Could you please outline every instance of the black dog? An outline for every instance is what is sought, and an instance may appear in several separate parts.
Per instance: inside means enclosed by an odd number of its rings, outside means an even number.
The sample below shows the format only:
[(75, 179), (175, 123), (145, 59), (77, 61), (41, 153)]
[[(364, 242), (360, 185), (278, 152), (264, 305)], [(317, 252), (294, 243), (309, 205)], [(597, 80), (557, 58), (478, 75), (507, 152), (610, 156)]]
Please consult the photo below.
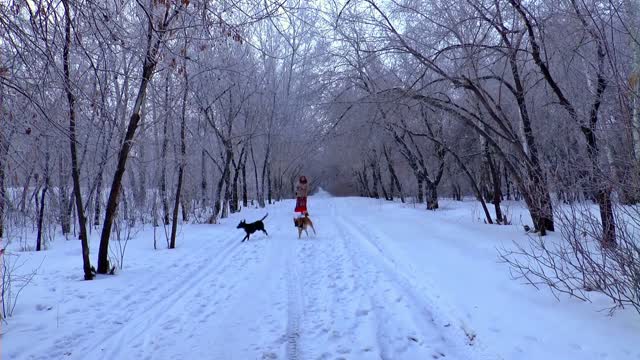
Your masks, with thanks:
[(264, 227), (264, 225), (263, 220), (268, 216), (268, 212), (262, 219), (252, 223), (248, 223), (247, 224), (245, 220), (243, 220), (238, 224), (237, 228), (243, 228), (246, 233), (246, 235), (241, 242), (243, 242), (249, 239), (250, 235), (259, 230), (263, 232), (268, 236), (268, 234)]

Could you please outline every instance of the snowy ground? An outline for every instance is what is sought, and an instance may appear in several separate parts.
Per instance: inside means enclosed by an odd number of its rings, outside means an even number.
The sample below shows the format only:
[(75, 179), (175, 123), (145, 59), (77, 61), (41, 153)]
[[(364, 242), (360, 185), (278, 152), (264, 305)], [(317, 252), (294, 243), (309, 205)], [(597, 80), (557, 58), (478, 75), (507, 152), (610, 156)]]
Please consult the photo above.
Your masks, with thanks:
[[(32, 285), (24, 291), (13, 318), (2, 327), (2, 359), (453, 359), (640, 359), (640, 316), (627, 309), (610, 317), (600, 310), (610, 305), (600, 299), (588, 304), (565, 298), (560, 303), (550, 295), (510, 280), (507, 267), (497, 262), (497, 247), (526, 239), (520, 226), (499, 227), (481, 224), (479, 207), (473, 202), (442, 202), (443, 208), (433, 213), (407, 205), (359, 198), (334, 198), (323, 195), (310, 198), (310, 212), (319, 234), (298, 240), (292, 221), (293, 201), (285, 201), (264, 209), (246, 209), (217, 225), (182, 225), (176, 250), (153, 250), (152, 228), (141, 230), (128, 246), (124, 269), (115, 276), (101, 276), (95, 281), (81, 281), (80, 242), (57, 240), (46, 253), (22, 253), (28, 267), (43, 263)], [(266, 211), (270, 212), (265, 222), (269, 237), (256, 233), (249, 242), (239, 243), (245, 233), (235, 228), (241, 218), (252, 221), (262, 217)], [(517, 224), (520, 220), (521, 207), (513, 203), (509, 211)], [(98, 243), (92, 242), (94, 260)]]

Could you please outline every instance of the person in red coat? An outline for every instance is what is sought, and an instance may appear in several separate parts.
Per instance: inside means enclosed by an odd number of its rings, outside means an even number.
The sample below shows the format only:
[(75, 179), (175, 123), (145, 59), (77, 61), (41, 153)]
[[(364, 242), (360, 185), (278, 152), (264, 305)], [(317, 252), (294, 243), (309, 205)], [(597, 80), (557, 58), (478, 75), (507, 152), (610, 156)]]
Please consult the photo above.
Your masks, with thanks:
[(308, 183), (306, 176), (300, 176), (298, 183), (296, 186), (295, 194), (296, 198), (296, 204), (294, 212), (299, 213), (302, 217), (307, 211), (307, 205)]

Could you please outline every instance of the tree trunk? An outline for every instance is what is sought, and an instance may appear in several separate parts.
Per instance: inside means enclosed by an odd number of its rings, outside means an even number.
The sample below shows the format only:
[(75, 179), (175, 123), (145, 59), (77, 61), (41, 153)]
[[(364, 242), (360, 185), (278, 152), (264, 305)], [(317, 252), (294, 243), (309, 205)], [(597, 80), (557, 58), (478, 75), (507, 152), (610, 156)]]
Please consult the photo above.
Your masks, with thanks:
[(394, 167), (387, 150), (386, 145), (383, 149), (385, 157), (387, 161), (388, 169), (390, 175), (390, 179), (391, 197), (393, 197), (393, 189), (395, 183), (395, 187), (398, 191), (402, 204), (405, 200), (401, 184), (398, 178)]
[[(152, 214), (152, 225), (154, 228), (160, 226), (159, 225), (158, 220), (158, 211), (157, 196), (158, 191), (154, 189), (153, 193)], [(155, 229), (154, 230), (154, 248), (154, 249), (158, 249), (156, 248)]]
[(374, 161), (376, 161), (372, 159), (371, 158), (369, 167), (370, 167), (372, 174), (373, 185), (372, 190), (372, 197), (376, 199), (379, 199), (378, 186), (378, 178), (376, 173)]
[(360, 196), (365, 197), (370, 197), (370, 193), (368, 188), (365, 182), (364, 175), (363, 173), (357, 170), (353, 172), (358, 181), (357, 181), (360, 194)]
[(245, 151), (245, 156), (243, 161), (242, 164), (242, 203), (245, 209), (248, 205), (248, 198), (247, 185), (246, 166), (247, 158), (247, 154)]
[(34, 168), (33, 164), (29, 167), (29, 171), (25, 180), (23, 187), (21, 199), (19, 206), (20, 210), (21, 213), (25, 214), (26, 210), (27, 200), (27, 195), (29, 191), (31, 179), (34, 177), (33, 170), (34, 172)]
[[(634, 0), (627, 1), (627, 7), (630, 14), (631, 25), (628, 30), (632, 31), (632, 37), (630, 40), (630, 45), (633, 50), (633, 59), (631, 67), (631, 71), (629, 84), (631, 89), (631, 99), (630, 103), (631, 109), (631, 122), (633, 154), (636, 161), (636, 171), (640, 170), (640, 44), (638, 40), (640, 37), (640, 4)], [(638, 176), (639, 174), (635, 174), (634, 178)], [(636, 194), (636, 198), (640, 195)]]
[(504, 172), (503, 170), (505, 186), (506, 190), (506, 200), (512, 200), (511, 187), (511, 183), (509, 179), (508, 174), (506, 167), (504, 167)]
[[(136, 222), (136, 215), (135, 208), (136, 200), (138, 196), (137, 191), (137, 187), (133, 169), (129, 173), (129, 183), (130, 192), (132, 196), (130, 200), (135, 201), (131, 204), (135, 206), (130, 207), (126, 213), (125, 218), (129, 227), (135, 226)], [(126, 192), (123, 193), (126, 195)]]
[(69, 50), (71, 42), (71, 18), (68, 0), (63, 0), (63, 4), (65, 13), (65, 43), (63, 51), (65, 87), (69, 109), (69, 124), (70, 146), (72, 165), (72, 175), (78, 223), (80, 232), (79, 236), (81, 241), (83, 261), (84, 279), (89, 280), (94, 279), (89, 257), (89, 247), (87, 230), (81, 191), (81, 186), (80, 171), (78, 163), (76, 144), (77, 144), (76, 135), (75, 98), (71, 88), (69, 54)]
[(240, 170), (244, 156), (245, 151), (245, 147), (244, 145), (240, 153), (239, 158), (237, 163), (234, 162), (234, 175), (232, 183), (231, 196), (230, 209), (231, 213), (235, 213), (239, 211), (239, 202), (238, 187), (238, 183), (240, 176), (241, 171)]
[(64, 162), (62, 154), (60, 154), (59, 159), (59, 179), (58, 194), (60, 206), (59, 206), (61, 230), (64, 236), (70, 235), (71, 230), (71, 217), (69, 211), (69, 196), (67, 186), (68, 178), (65, 169)]
[(280, 201), (283, 199), (284, 179), (282, 175), (278, 177), (277, 182), (276, 195), (277, 193), (276, 200), (276, 201)]
[[(9, 136), (5, 135), (4, 129), (9, 128), (2, 123), (6, 121), (4, 117), (0, 115), (0, 242), (4, 235), (4, 224), (6, 201), (7, 201), (6, 194), (5, 179), (6, 175), (5, 172), (7, 167), (7, 163), (9, 143)], [(4, 107), (4, 93), (2, 85), (0, 85), (0, 112)]]
[(462, 194), (460, 185), (456, 183), (452, 183), (451, 185), (452, 189), (452, 198), (456, 201), (462, 201)]
[(104, 171), (100, 170), (98, 175), (96, 188), (96, 192), (94, 202), (94, 226), (100, 226), (100, 221), (102, 197), (103, 172)]
[(389, 194), (386, 188), (382, 179), (381, 173), (379, 168), (377, 168), (376, 171), (378, 179), (378, 182), (380, 186), (382, 192), (385, 199), (385, 200), (389, 201), (393, 201), (393, 197), (389, 195)]
[(260, 207), (262, 208), (265, 206), (263, 197), (260, 190), (260, 185), (258, 175), (258, 170), (256, 162), (252, 143), (250, 143), (250, 149), (252, 160), (254, 171), (255, 180), (256, 192), (256, 198)]
[[(409, 135), (409, 139), (413, 145), (414, 151), (406, 144), (406, 133), (401, 136), (392, 130), (393, 136), (397, 144), (401, 146), (400, 152), (405, 159), (412, 170), (417, 181), (417, 203), (424, 203), (423, 184), (425, 180), (430, 181), (427, 170), (425, 166), (423, 156), (412, 134)], [(440, 164), (437, 178), (435, 182), (436, 187), (440, 180), (444, 169), (444, 158), (445, 154), (442, 149), (437, 149), (437, 154), (440, 159)], [(425, 121), (429, 131), (432, 132), (428, 122)], [(429, 138), (435, 141), (434, 135), (430, 135)]]
[(272, 189), (273, 191), (272, 187), (271, 168), (271, 164), (269, 162), (267, 169), (268, 190), (268, 204), (272, 204), (272, 194), (273, 196)]
[(587, 141), (587, 151), (592, 168), (589, 181), (592, 187), (594, 198), (599, 207), (600, 216), (602, 227), (602, 236), (601, 245), (604, 247), (616, 247), (616, 234), (614, 214), (610, 188), (606, 184), (607, 179), (601, 174), (599, 163), (599, 157), (600, 151), (595, 132), (595, 129), (597, 108), (592, 110), (590, 122), (590, 126), (583, 126), (581, 129)]
[[(217, 185), (214, 206), (214, 211), (210, 220), (210, 224), (216, 221), (223, 207), (222, 189), (225, 182), (229, 175), (228, 174), (230, 171), (231, 158), (232, 150), (230, 150), (230, 145), (225, 144), (226, 151), (225, 152), (225, 162), (222, 173)], [(226, 197), (226, 191), (225, 193), (225, 199)]]
[(4, 224), (6, 196), (5, 179), (5, 167), (7, 163), (5, 158), (7, 158), (5, 148), (6, 148), (4, 135), (0, 129), (0, 239), (3, 239), (4, 233)]
[(265, 198), (264, 200), (265, 192), (265, 181), (268, 175), (267, 174), (267, 168), (269, 167), (270, 157), (270, 146), (268, 143), (267, 148), (265, 155), (265, 158), (263, 163), (261, 181), (261, 189), (259, 195), (260, 195), (259, 202), (260, 207), (263, 208), (265, 207)]
[(229, 214), (229, 209), (231, 197), (231, 167), (229, 164), (229, 168), (225, 171), (224, 184), (225, 188), (224, 193), (224, 197), (222, 206), (221, 211), (221, 218), (227, 218)]
[(459, 165), (460, 167), (467, 176), (470, 182), (476, 196), (476, 199), (481, 202), (482, 207), (485, 215), (486, 221), (489, 224), (493, 224), (492, 218), (488, 209), (480, 188), (472, 173), (465, 164), (463, 160), (459, 157), (457, 153), (456, 153), (450, 149), (446, 149), (453, 157)]
[[(528, 171), (530, 180), (535, 190), (532, 195), (539, 200), (535, 202), (541, 206), (534, 211), (540, 215), (538, 221), (534, 221), (535, 228), (542, 235), (546, 234), (546, 230), (555, 231), (554, 225), (552, 205), (547, 183), (541, 166), (537, 144), (534, 137), (530, 118), (526, 102), (524, 85), (521, 81), (516, 49), (512, 49), (509, 54), (509, 59), (511, 71), (515, 85), (515, 95), (518, 106), (526, 147), (525, 152), (529, 157)], [(496, 206), (496, 213), (497, 221), (500, 223), (502, 214), (498, 215), (499, 206)], [(496, 178), (495, 171), (496, 170), (492, 169), (492, 177)], [(504, 34), (503, 39), (509, 38)], [(494, 201), (496, 196), (494, 193)]]
[(239, 169), (236, 169), (236, 171), (234, 171), (234, 176), (232, 181), (231, 192), (230, 209), (231, 213), (235, 213), (239, 211), (239, 204), (238, 185), (239, 173)]
[(535, 189), (527, 189), (521, 186), (522, 195), (532, 218), (535, 231), (540, 233), (541, 236), (545, 236), (547, 230), (554, 231), (554, 224), (552, 216), (550, 198), (547, 198), (543, 195), (535, 195)]
[(222, 207), (222, 190), (224, 183), (225, 173), (224, 175), (224, 171), (221, 175), (217, 185), (216, 190), (214, 204), (213, 209), (213, 213), (209, 221), (209, 223), (215, 223), (217, 220), (219, 216), (220, 211)]
[[(128, 223), (129, 215), (129, 209), (128, 202), (129, 200), (126, 191), (126, 187), (122, 185), (121, 189), (122, 207), (122, 212), (123, 216), (122, 218), (125, 223)], [(117, 214), (116, 212), (116, 216), (117, 218)]]
[(492, 185), (493, 183), (492, 196), (493, 196), (492, 201), (495, 209), (496, 219), (497, 224), (503, 224), (504, 222), (503, 216), (500, 205), (502, 196), (501, 191), (501, 178), (499, 172), (499, 170), (495, 164), (493, 159), (489, 151), (488, 146), (485, 149), (485, 155), (489, 169), (491, 181)]
[[(546, 235), (546, 231), (555, 231), (551, 198), (548, 187), (540, 166), (538, 164), (532, 167), (527, 165), (528, 180), (530, 184), (528, 188), (525, 188), (525, 184), (520, 184), (520, 189), (523, 193), (527, 206), (530, 210), (531, 215), (534, 222), (535, 231), (539, 231), (542, 236)], [(528, 195), (524, 194), (528, 191)]]
[(176, 245), (176, 237), (177, 231), (178, 217), (180, 205), (180, 198), (182, 189), (183, 173), (183, 167), (181, 164), (178, 170), (178, 180), (175, 197), (172, 220), (171, 234), (169, 246), (170, 249), (174, 249)]
[[(184, 170), (186, 163), (186, 113), (188, 89), (189, 89), (188, 82), (188, 76), (186, 66), (186, 52), (185, 55), (184, 68), (183, 70), (185, 85), (182, 102), (181, 122), (180, 133), (180, 161), (178, 171), (178, 181), (176, 190), (174, 207), (173, 212), (173, 218), (170, 243), (169, 248), (174, 250), (176, 243), (177, 222), (179, 206), (181, 199), (181, 194)], [(186, 209), (183, 205), (183, 211)], [(183, 213), (183, 220), (185, 216)], [(186, 44), (185, 46), (185, 52), (186, 50)]]
[(36, 251), (41, 251), (42, 249), (43, 226), (44, 213), (45, 207), (45, 198), (48, 188), (48, 183), (47, 185), (48, 180), (45, 180), (45, 184), (41, 194), (41, 198), (39, 212), (38, 217), (37, 234), (36, 247)]
[(100, 167), (98, 170), (94, 207), (94, 226), (100, 226), (101, 207), (102, 203), (103, 183), (104, 170), (108, 160), (109, 150), (109, 144), (113, 135), (114, 131), (112, 131), (109, 136), (108, 140), (105, 140), (104, 151), (102, 151)]
[(437, 188), (437, 184), (431, 181), (426, 181), (426, 197), (427, 209), (430, 210), (435, 210), (439, 208)]
[(229, 146), (227, 155), (230, 159), (229, 163), (227, 167), (229, 167), (225, 170), (224, 185), (225, 183), (224, 197), (221, 215), (220, 218), (227, 218), (229, 214), (230, 205), (231, 201), (231, 186), (232, 188), (231, 179), (231, 175), (232, 165), (234, 161), (234, 154), (230, 141), (228, 146)]
[(45, 160), (44, 179), (43, 177), (44, 183), (43, 189), (41, 195), (40, 205), (38, 217), (37, 234), (36, 251), (42, 251), (43, 235), (43, 224), (45, 207), (46, 199), (46, 194), (48, 190), (50, 182), (49, 165), (50, 156), (49, 151), (48, 140), (47, 143), (47, 148), (45, 154)]
[[(141, 213), (146, 206), (147, 196), (147, 173), (146, 169), (145, 152), (145, 148), (144, 143), (140, 143), (140, 156), (139, 179), (138, 186), (135, 193), (136, 195), (135, 199), (136, 207)], [(142, 118), (143, 123), (146, 116), (146, 110), (143, 109), (142, 114), (143, 120)], [(144, 222), (144, 217), (142, 217), (142, 218)]]
[(611, 190), (606, 183), (606, 174), (602, 175), (603, 179), (600, 179), (600, 174), (605, 172), (601, 170), (599, 158), (600, 151), (596, 133), (595, 134), (601, 100), (607, 84), (604, 75), (604, 70), (605, 54), (602, 44), (598, 41), (598, 67), (596, 93), (596, 98), (590, 110), (589, 121), (589, 126), (582, 126), (581, 129), (587, 142), (587, 147), (589, 158), (592, 164), (592, 172), (591, 183), (595, 188), (595, 199), (599, 206), (603, 234), (602, 237), (602, 247), (616, 247), (616, 235), (615, 222), (611, 194)]
[(489, 149), (486, 140), (480, 135), (480, 145), (482, 149), (481, 165), (480, 170), (480, 181), (481, 187), (483, 194), (484, 200), (491, 202), (493, 199), (493, 188), (490, 167), (489, 162), (491, 158), (489, 153)]
[(72, 190), (70, 195), (69, 201), (67, 202), (68, 206), (67, 209), (67, 216), (70, 220), (70, 223), (74, 226), (74, 230), (73, 232), (75, 236), (76, 215), (74, 214), (75, 204), (76, 199), (75, 196), (75, 191)]
[(190, 197), (182, 195), (181, 200), (182, 220), (185, 223), (189, 222), (190, 217), (189, 216), (189, 212), (191, 208), (191, 200), (187, 199)]
[(390, 200), (393, 200), (395, 197), (395, 185), (394, 181), (393, 174), (389, 173), (389, 194)]
[(596, 193), (596, 200), (600, 209), (600, 218), (603, 225), (603, 238), (602, 243), (603, 247), (616, 247), (616, 233), (613, 207), (610, 190), (602, 189)]
[(364, 186), (365, 194), (366, 192), (367, 197), (371, 197), (375, 196), (373, 194), (375, 190), (372, 191), (370, 186), (369, 181), (368, 173), (366, 163), (363, 162), (362, 173), (361, 171), (362, 177), (362, 182)]
[(39, 210), (39, 200), (40, 186), (39, 182), (40, 180), (40, 176), (37, 172), (34, 177), (36, 187), (35, 188), (33, 194), (32, 194), (29, 202), (31, 203), (31, 199), (34, 199), (35, 203), (35, 211), (33, 211), (37, 214)]
[(165, 225), (168, 225), (170, 221), (169, 207), (167, 191), (167, 159), (168, 137), (168, 123), (169, 119), (168, 102), (168, 76), (167, 74), (165, 85), (165, 112), (163, 118), (163, 131), (162, 136), (161, 159), (162, 165), (161, 169), (160, 190), (163, 212), (163, 221)]
[(383, 182), (381, 173), (380, 164), (380, 159), (377, 155), (377, 153), (374, 148), (372, 161), (372, 164), (374, 172), (374, 176), (376, 177), (376, 182), (378, 183), (383, 195), (386, 201), (387, 200), (393, 200), (393, 198), (389, 196), (389, 194), (386, 189)]
[(107, 203), (105, 218), (101, 236), (97, 272), (103, 274), (109, 273), (110, 268), (108, 258), (108, 251), (109, 241), (115, 213), (117, 208), (122, 180), (125, 171), (129, 153), (133, 145), (133, 139), (139, 124), (140, 118), (140, 110), (145, 98), (148, 85), (151, 80), (157, 62), (156, 57), (161, 41), (160, 36), (152, 45), (153, 31), (153, 26), (150, 21), (147, 32), (147, 50), (144, 62), (142, 77), (125, 136), (118, 155), (118, 160), (111, 187)]
[(205, 155), (205, 151), (206, 150), (202, 149), (201, 158), (201, 203), (204, 207), (207, 202), (207, 177), (206, 168)]

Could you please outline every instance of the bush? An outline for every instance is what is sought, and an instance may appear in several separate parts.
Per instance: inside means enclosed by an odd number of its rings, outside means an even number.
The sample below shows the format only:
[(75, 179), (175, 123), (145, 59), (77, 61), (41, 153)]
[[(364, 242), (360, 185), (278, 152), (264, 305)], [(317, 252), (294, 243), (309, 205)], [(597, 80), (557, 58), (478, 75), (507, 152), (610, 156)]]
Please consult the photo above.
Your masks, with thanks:
[(0, 317), (3, 320), (12, 316), (20, 294), (25, 287), (29, 284), (37, 273), (37, 269), (24, 274), (19, 274), (26, 261), (20, 261), (20, 254), (15, 254), (2, 249), (0, 253), (1, 288), (1, 294), (2, 310)]
[(509, 265), (513, 279), (522, 279), (537, 288), (541, 286), (549, 288), (556, 297), (561, 292), (582, 300), (589, 301), (588, 292), (597, 291), (612, 300), (613, 306), (609, 308), (610, 312), (626, 306), (633, 306), (640, 314), (640, 207), (617, 205), (614, 210), (616, 223), (616, 246), (602, 246), (603, 237), (601, 223), (597, 215), (597, 210), (588, 204), (576, 203), (557, 208), (556, 215), (562, 239), (558, 241), (533, 235), (529, 236), (529, 241), (525, 244), (515, 244), (515, 249), (501, 249), (500, 258)]

